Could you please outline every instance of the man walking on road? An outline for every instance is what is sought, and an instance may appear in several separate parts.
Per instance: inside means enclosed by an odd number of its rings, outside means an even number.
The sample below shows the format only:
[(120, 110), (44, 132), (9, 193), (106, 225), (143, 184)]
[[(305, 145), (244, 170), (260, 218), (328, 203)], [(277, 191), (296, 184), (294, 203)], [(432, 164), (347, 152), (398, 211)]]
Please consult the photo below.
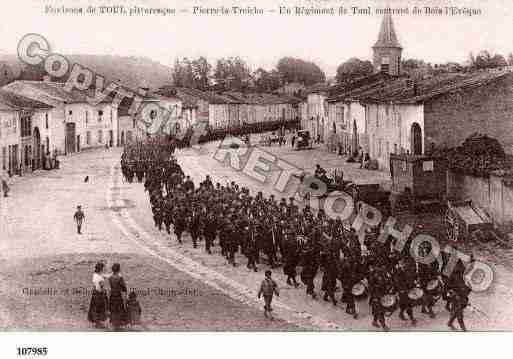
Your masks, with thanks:
[(265, 273), (265, 278), (262, 282), (258, 294), (259, 300), (263, 294), (264, 298), (264, 303), (265, 301), (264, 310), (264, 315), (273, 319), (272, 314), (272, 309), (271, 304), (274, 294), (279, 295), (278, 287), (275, 281), (271, 277), (272, 272), (268, 269)]
[(8, 197), (9, 187), (5, 179), (3, 179), (1, 180), (2, 184), (2, 188), (3, 194), (4, 197)]
[(78, 207), (77, 205), (77, 210), (74, 215), (74, 219), (77, 225), (77, 233), (80, 234), (81, 234), (81, 229), (83, 221), (85, 217), (84, 213), (82, 210), (80, 204)]

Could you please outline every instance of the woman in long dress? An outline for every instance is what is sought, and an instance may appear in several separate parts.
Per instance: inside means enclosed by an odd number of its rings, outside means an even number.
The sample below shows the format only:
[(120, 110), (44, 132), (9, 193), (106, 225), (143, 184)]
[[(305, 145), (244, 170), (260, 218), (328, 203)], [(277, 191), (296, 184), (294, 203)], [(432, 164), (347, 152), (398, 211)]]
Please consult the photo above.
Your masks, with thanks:
[(114, 330), (118, 330), (125, 325), (127, 320), (126, 307), (125, 303), (126, 301), (127, 288), (124, 280), (120, 273), (121, 268), (119, 263), (114, 263), (112, 267), (112, 274), (109, 278), (110, 290), (111, 288), (109, 301), (110, 307), (110, 322)]
[(104, 263), (98, 262), (95, 266), (95, 271), (94, 271), (92, 280), (93, 284), (93, 289), (92, 296), (88, 313), (88, 320), (93, 323), (94, 323), (96, 328), (105, 328), (104, 322), (105, 322), (107, 318), (107, 314), (108, 302), (107, 293), (105, 287), (105, 279), (103, 274), (104, 270)]

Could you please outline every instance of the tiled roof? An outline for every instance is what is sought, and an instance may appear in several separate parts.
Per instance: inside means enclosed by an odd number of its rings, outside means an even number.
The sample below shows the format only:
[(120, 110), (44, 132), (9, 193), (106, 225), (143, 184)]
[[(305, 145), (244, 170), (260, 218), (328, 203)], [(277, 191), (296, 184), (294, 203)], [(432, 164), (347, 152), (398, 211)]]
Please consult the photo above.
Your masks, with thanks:
[(231, 103), (230, 101), (241, 104), (267, 105), (272, 104), (298, 104), (302, 100), (293, 96), (281, 94), (261, 93), (245, 93), (239, 92), (231, 91), (220, 94), (224, 98), (230, 98), (226, 103)]
[(85, 95), (78, 93), (78, 91), (74, 91), (68, 92), (64, 90), (62, 84), (51, 83), (40, 81), (16, 81), (3, 87), (5, 90), (13, 92), (17, 94), (26, 96), (38, 101), (56, 106), (59, 103), (73, 103), (85, 101)]
[(359, 101), (369, 103), (383, 103), (412, 104), (425, 102), (442, 95), (458, 90), (482, 86), (505, 77), (513, 74), (512, 68), (506, 68), (501, 70), (491, 70), (468, 73), (449, 73), (418, 80), (406, 78), (398, 78), (387, 81), (383, 80), (378, 81), (340, 93), (328, 99), (329, 102), (348, 101)]
[(52, 107), (46, 104), (29, 98), (24, 96), (18, 95), (12, 92), (0, 89), (0, 110), (12, 110), (35, 109), (49, 109)]
[(162, 96), (174, 96), (180, 98), (182, 101), (193, 104), (197, 104), (198, 100), (204, 100), (211, 104), (249, 104), (262, 105), (271, 104), (294, 103), (298, 103), (302, 101), (298, 98), (293, 96), (281, 94), (257, 93), (247, 93), (236, 91), (230, 91), (219, 93), (211, 91), (203, 91), (187, 88), (169, 86), (160, 88), (156, 93)]
[(331, 87), (329, 84), (325, 83), (318, 83), (307, 87), (303, 92), (306, 94), (316, 93), (323, 92), (327, 92), (329, 91)]
[(219, 97), (212, 92), (206, 92), (195, 89), (188, 88), (182, 87), (169, 86), (165, 86), (160, 88), (155, 92), (159, 95), (167, 97), (176, 97), (182, 100), (184, 106), (193, 107), (197, 107), (199, 101), (206, 101), (210, 103), (221, 103), (228, 100), (221, 97)]
[(354, 79), (348, 82), (340, 83), (333, 86), (329, 89), (329, 95), (328, 102), (333, 98), (339, 97), (349, 92), (366, 87), (370, 87), (382, 82), (388, 82), (394, 79), (397, 79), (397, 77), (381, 72), (376, 73)]
[[(357, 95), (365, 102), (378, 102), (412, 104), (425, 102), (442, 95), (456, 91), (461, 90), (484, 86), (509, 76), (513, 77), (513, 72), (511, 68), (507, 68), (500, 70), (492, 70), (469, 73), (453, 73), (441, 75), (426, 79), (414, 81), (410, 81), (408, 85), (404, 79), (394, 81), (379, 88), (375, 88), (371, 90)], [(413, 84), (416, 88), (414, 91)]]
[[(89, 102), (89, 99), (96, 97), (95, 89), (89, 89), (85, 91), (73, 88), (70, 92), (65, 89), (65, 83), (38, 81), (16, 81), (3, 87), (6, 90), (21, 95), (25, 96), (38, 101), (55, 106), (61, 103), (82, 103)], [(101, 103), (112, 103), (116, 95), (116, 91), (110, 93), (102, 99)], [(130, 107), (134, 99), (125, 97), (121, 102), (121, 106)], [(125, 86), (117, 85), (128, 93), (133, 94), (137, 92)], [(143, 101), (157, 101), (157, 99), (147, 96), (143, 96)]]

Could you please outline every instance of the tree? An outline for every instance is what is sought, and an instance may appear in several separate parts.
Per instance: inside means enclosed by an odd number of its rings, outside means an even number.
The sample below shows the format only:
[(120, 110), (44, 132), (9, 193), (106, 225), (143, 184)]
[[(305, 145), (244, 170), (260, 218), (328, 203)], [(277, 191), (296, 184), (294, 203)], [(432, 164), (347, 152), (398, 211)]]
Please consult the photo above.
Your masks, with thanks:
[(505, 56), (499, 55), (501, 54), (497, 54), (493, 56), (490, 63), (491, 67), (504, 67), (508, 65), (508, 63), (504, 57)]
[(325, 73), (314, 63), (291, 57), (284, 57), (278, 61), (276, 69), (285, 83), (298, 82), (308, 86), (317, 83), (326, 81)]
[(217, 61), (214, 73), (214, 77), (217, 83), (224, 84), (225, 88), (239, 91), (247, 88), (251, 79), (251, 72), (249, 67), (245, 61), (239, 57), (230, 57), (228, 58), (222, 58)]
[(504, 58), (504, 56), (500, 54), (496, 54), (492, 55), (489, 51), (483, 50), (478, 53), (473, 62), (471, 62), (470, 67), (473, 69), (483, 69), (492, 68), (503, 67), (508, 65), (508, 61)]
[(469, 66), (469, 67), (473, 68), (475, 65), (476, 59), (473, 53), (471, 52), (470, 52), (468, 60)]
[(369, 61), (363, 61), (357, 58), (353, 57), (338, 66), (337, 70), (336, 79), (339, 83), (345, 82), (359, 77), (366, 76), (373, 73), (373, 64)]
[(209, 87), (210, 83), (210, 79), (212, 67), (208, 62), (205, 57), (200, 57), (197, 59), (192, 61), (192, 67), (193, 79), (194, 87), (201, 90), (205, 90)]
[(513, 53), (510, 53), (508, 56), (508, 65), (513, 66)]
[(272, 92), (278, 89), (281, 85), (281, 76), (277, 70), (266, 71), (265, 69), (259, 68), (251, 75), (254, 81), (254, 87), (256, 91), (261, 92)]
[(191, 61), (186, 57), (182, 59), (176, 59), (172, 72), (172, 79), (174, 86), (194, 88), (205, 90), (210, 84), (211, 71), (212, 67), (204, 57), (200, 57)]
[(426, 67), (426, 63), (422, 60), (418, 59), (406, 59), (408, 60), (403, 60), (401, 65), (402, 69), (406, 72), (414, 70), (422, 69), (422, 68)]

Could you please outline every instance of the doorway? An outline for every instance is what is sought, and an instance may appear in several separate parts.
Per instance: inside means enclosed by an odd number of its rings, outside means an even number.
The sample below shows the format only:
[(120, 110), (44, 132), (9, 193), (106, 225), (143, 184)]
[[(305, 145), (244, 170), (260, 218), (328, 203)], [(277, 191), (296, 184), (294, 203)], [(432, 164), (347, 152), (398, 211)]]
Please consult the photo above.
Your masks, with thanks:
[(413, 123), (411, 129), (411, 148), (412, 154), (417, 155), (421, 155), (422, 153), (422, 131), (420, 125), (417, 123)]
[(67, 153), (74, 153), (76, 148), (75, 144), (76, 138), (75, 134), (76, 128), (75, 123), (66, 123), (65, 145), (66, 154)]
[(37, 126), (34, 128), (33, 137), (33, 147), (34, 151), (33, 153), (34, 165), (34, 169), (38, 169), (41, 168), (42, 164), (42, 157), (40, 132)]

